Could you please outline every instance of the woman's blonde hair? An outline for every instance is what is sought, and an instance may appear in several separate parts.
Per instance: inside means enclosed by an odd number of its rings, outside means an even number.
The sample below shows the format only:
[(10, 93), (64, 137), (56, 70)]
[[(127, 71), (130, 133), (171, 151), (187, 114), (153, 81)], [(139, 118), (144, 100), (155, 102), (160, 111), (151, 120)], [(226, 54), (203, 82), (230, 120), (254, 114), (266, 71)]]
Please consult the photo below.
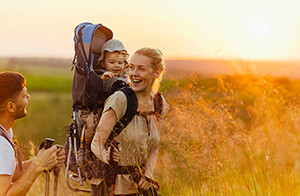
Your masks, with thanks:
[(146, 47), (145, 47), (136, 51), (135, 54), (138, 54), (143, 55), (151, 59), (153, 61), (151, 62), (153, 67), (156, 71), (159, 71), (159, 75), (155, 80), (152, 89), (153, 92), (155, 93), (159, 90), (160, 84), (161, 81), (165, 72), (165, 68), (166, 69), (164, 61), (162, 52), (158, 49)]

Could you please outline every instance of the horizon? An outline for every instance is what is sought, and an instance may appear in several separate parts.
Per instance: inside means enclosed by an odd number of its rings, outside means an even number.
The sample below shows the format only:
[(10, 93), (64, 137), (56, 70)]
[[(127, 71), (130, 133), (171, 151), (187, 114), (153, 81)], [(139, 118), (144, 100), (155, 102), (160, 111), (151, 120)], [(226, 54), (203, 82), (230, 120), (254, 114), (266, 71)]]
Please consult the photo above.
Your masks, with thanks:
[[(229, 61), (236, 62), (234, 61), (249, 62), (299, 62), (300, 64), (300, 59), (252, 59), (232, 58), (216, 58), (210, 57), (212, 58), (206, 57), (168, 57), (163, 59), (166, 61), (170, 61), (174, 60), (183, 61)], [(43, 56), (1, 56), (0, 54), (0, 59), (8, 59), (12, 58), (19, 59), (56, 59), (71, 60), (74, 58), (72, 57), (67, 57)]]
[[(205, 76), (230, 75), (246, 75), (250, 74), (266, 76), (271, 76), (276, 78), (285, 77), (298, 80), (300, 79), (300, 73), (299, 69), (300, 61), (296, 61), (286, 60), (280, 61), (276, 60), (266, 61), (259, 60), (255, 61), (251, 60), (229, 59), (167, 59), (165, 60), (167, 68), (166, 76), (177, 77), (187, 76), (196, 73)], [(30, 70), (35, 67), (58, 67), (62, 69), (71, 68), (72, 66), (72, 58), (58, 58), (28, 57), (24, 57), (20, 58), (16, 57), (8, 58), (0, 57), (0, 68), (8, 70), (16, 67), (20, 67), (23, 71), (27, 69), (26, 66)]]

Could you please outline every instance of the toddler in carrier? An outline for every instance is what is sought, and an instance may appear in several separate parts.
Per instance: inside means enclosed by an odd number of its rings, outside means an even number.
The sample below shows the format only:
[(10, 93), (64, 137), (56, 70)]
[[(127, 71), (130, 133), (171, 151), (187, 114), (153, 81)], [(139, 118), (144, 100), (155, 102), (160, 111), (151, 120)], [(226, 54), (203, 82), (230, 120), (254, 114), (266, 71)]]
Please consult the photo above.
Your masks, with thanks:
[(125, 77), (124, 73), (126, 68), (128, 64), (127, 60), (129, 56), (123, 45), (121, 41), (114, 39), (110, 39), (112, 40), (109, 40), (103, 45), (101, 55), (99, 58), (99, 62), (96, 67), (94, 67), (95, 72), (100, 75), (102, 80), (103, 80), (103, 84), (107, 79), (110, 79), (116, 77)]
[[(103, 93), (105, 93), (106, 89), (114, 80), (108, 80), (113, 78), (117, 79), (122, 80), (126, 83), (130, 83), (129, 82), (128, 76), (125, 75), (125, 70), (128, 65), (127, 59), (129, 58), (129, 55), (121, 41), (115, 39), (111, 39), (104, 44), (102, 48), (101, 55), (98, 61), (97, 66), (94, 67), (94, 71), (100, 76), (103, 82), (103, 89), (104, 89)], [(99, 120), (99, 113), (95, 116), (92, 112), (87, 118), (86, 122), (87, 128), (85, 137), (86, 141), (91, 141), (94, 134), (94, 129)]]

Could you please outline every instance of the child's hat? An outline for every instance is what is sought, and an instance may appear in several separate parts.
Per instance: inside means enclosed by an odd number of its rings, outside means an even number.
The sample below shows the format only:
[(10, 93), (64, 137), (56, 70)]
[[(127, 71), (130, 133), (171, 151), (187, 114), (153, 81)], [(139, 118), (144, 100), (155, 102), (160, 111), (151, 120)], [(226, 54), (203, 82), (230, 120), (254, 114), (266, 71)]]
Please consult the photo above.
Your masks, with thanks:
[(124, 46), (121, 41), (115, 39), (111, 39), (104, 43), (104, 44), (101, 51), (101, 56), (99, 57), (99, 61), (102, 61), (104, 58), (104, 52), (107, 51), (112, 53), (113, 52), (117, 51), (121, 52), (121, 54), (125, 57), (123, 58), (128, 58), (129, 55), (128, 55), (127, 51), (126, 51)]

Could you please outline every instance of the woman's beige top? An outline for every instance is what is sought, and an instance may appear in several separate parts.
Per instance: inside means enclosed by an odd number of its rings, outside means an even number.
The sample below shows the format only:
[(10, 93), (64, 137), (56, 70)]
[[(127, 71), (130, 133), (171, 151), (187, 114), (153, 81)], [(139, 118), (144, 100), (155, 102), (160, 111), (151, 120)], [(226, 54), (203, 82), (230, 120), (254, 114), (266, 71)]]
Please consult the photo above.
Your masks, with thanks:
[[(147, 115), (148, 125), (145, 118), (140, 116), (135, 115), (133, 119), (129, 124), (116, 138), (119, 143), (120, 154), (120, 158), (119, 165), (124, 166), (134, 165), (139, 164), (139, 165), (147, 163), (148, 156), (153, 149), (158, 145), (159, 139), (159, 128), (158, 121), (155, 115)], [(107, 99), (104, 108), (103, 113), (107, 112), (109, 109), (113, 109), (116, 114), (118, 122), (126, 112), (127, 104), (127, 100), (125, 95), (122, 91), (117, 91), (111, 96)], [(130, 175), (118, 175), (116, 181), (115, 194), (129, 194), (136, 193), (136, 188), (131, 179), (130, 180)], [(163, 99), (163, 105), (161, 117), (163, 117), (167, 112), (169, 107), (164, 98)], [(153, 105), (153, 112), (154, 110), (154, 103)]]

